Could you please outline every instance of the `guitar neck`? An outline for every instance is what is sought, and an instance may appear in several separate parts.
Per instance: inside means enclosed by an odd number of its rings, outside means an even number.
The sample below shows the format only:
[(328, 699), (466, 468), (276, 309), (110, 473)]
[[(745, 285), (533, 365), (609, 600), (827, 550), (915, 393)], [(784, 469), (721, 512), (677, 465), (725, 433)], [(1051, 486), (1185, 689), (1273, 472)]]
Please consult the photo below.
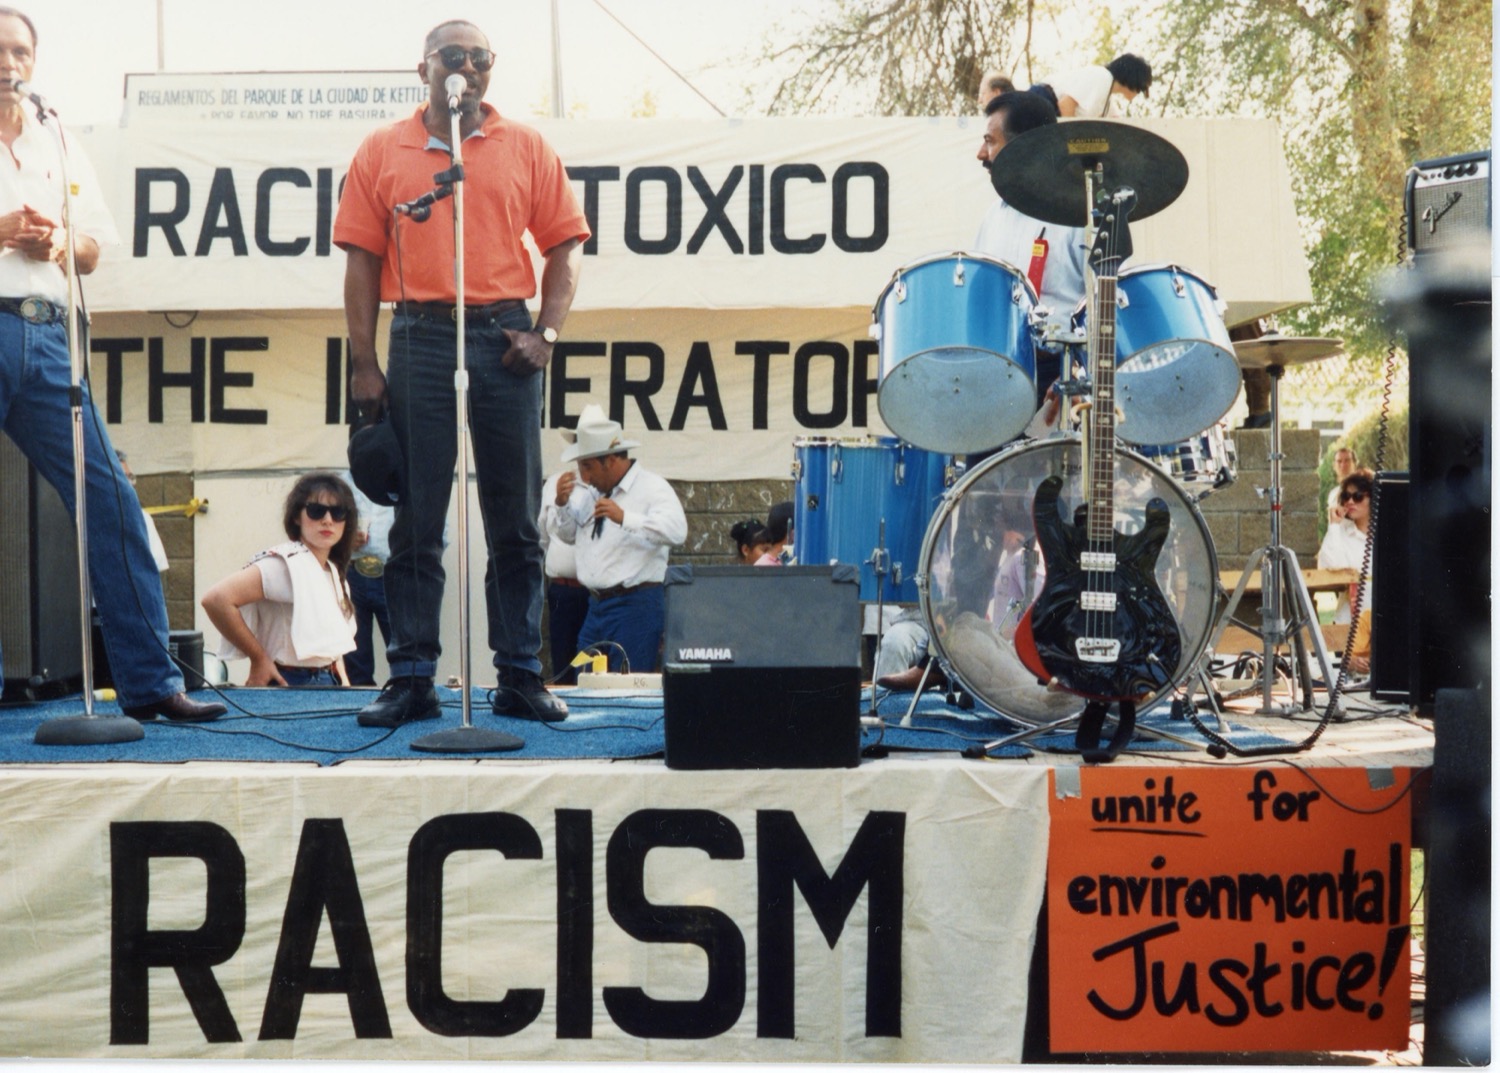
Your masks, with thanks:
[(1088, 508), (1088, 538), (1091, 543), (1107, 543), (1112, 541), (1114, 532), (1113, 487), (1115, 468), (1115, 438), (1116, 276), (1109, 275), (1096, 277), (1095, 351), (1090, 356), (1093, 371), (1093, 405), (1091, 409), (1091, 437), (1089, 461), (1090, 497)]

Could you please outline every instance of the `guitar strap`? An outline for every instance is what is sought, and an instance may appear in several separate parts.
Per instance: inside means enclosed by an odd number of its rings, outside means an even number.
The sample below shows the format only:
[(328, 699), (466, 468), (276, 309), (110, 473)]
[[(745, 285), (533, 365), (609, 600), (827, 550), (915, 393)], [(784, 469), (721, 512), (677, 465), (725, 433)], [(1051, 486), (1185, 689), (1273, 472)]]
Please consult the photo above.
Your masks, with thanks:
[(1105, 748), (1100, 749), (1100, 740), (1103, 723), (1109, 712), (1109, 705), (1101, 701), (1090, 700), (1081, 715), (1075, 738), (1075, 744), (1086, 763), (1108, 763), (1118, 756), (1129, 744), (1133, 737), (1136, 711), (1134, 702), (1129, 700), (1120, 701), (1118, 705), (1119, 713), (1116, 731)]

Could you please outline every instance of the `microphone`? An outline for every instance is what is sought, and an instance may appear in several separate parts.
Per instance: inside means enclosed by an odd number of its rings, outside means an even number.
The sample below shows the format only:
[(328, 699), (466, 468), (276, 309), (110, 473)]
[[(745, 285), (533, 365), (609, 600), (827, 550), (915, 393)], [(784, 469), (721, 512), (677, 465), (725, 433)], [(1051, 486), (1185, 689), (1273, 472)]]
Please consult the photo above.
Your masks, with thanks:
[(449, 110), (457, 108), (461, 97), (467, 88), (467, 82), (461, 74), (450, 74), (444, 84), (444, 89), (448, 99)]
[(425, 220), (431, 215), (431, 206), (440, 200), (453, 195), (452, 185), (444, 184), (428, 192), (415, 199), (395, 205), (394, 212), (399, 215), (407, 215), (420, 222)]
[(22, 81), (14, 81), (12, 87), (16, 93), (30, 100), (37, 109), (40, 117), (44, 119), (48, 115), (56, 115), (55, 109), (51, 108), (40, 94), (34, 91), (30, 83)]

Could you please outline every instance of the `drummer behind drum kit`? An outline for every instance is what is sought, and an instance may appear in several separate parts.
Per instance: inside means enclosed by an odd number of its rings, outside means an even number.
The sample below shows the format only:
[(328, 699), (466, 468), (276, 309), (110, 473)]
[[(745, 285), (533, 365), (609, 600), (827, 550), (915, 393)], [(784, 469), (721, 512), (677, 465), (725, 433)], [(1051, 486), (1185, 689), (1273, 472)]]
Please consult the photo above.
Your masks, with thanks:
[[(871, 333), (880, 341), (879, 413), (896, 438), (796, 440), (795, 552), (798, 563), (860, 563), (862, 601), (920, 602), (933, 654), (960, 686), (995, 710), (1032, 728), (1018, 738), (1079, 721), (1079, 746), (1092, 750), (1105, 705), (1118, 705), (1120, 727), (1109, 753), (1128, 741), (1134, 714), (1173, 694), (1199, 668), (1224, 601), (1212, 541), (1196, 502), (1235, 477), (1235, 457), (1218, 424), (1238, 397), (1241, 371), (1214, 287), (1181, 266), (1163, 263), (1118, 269), (1129, 252), (1129, 223), (1167, 207), (1186, 185), (1187, 163), (1169, 142), (1139, 127), (1100, 121), (1077, 121), (1038, 128), (1010, 141), (996, 162), (997, 187), (1008, 202), (1029, 217), (1064, 226), (1091, 220), (1089, 295), (1073, 314), (1071, 334), (1043, 337), (1047, 318), (1026, 275), (1006, 262), (970, 251), (924, 257), (897, 270), (874, 306)], [(1015, 443), (1037, 408), (1036, 351), (1064, 349), (1060, 392), (1081, 430)], [(965, 469), (960, 456), (1002, 449)]]

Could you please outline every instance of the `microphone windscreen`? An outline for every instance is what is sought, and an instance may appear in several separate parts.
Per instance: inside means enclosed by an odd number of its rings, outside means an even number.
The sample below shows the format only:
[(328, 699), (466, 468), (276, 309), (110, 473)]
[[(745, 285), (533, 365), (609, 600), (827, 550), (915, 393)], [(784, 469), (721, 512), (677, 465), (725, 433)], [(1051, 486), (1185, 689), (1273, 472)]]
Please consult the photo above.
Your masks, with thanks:
[(467, 88), (467, 83), (461, 74), (450, 74), (444, 84), (445, 93), (450, 97), (461, 97), (464, 92)]

